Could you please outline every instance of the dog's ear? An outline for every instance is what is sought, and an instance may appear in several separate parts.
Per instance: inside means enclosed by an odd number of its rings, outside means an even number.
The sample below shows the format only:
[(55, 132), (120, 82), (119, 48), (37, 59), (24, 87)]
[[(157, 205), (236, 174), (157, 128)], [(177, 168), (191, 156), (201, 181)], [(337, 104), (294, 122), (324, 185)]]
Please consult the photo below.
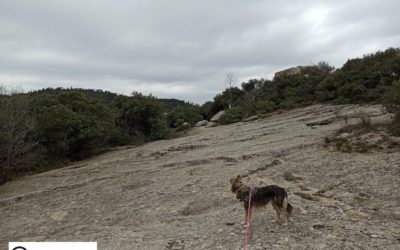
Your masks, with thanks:
[(230, 179), (230, 183), (233, 184), (233, 183), (241, 181), (241, 179), (240, 175), (235, 176), (237, 177), (231, 177)]

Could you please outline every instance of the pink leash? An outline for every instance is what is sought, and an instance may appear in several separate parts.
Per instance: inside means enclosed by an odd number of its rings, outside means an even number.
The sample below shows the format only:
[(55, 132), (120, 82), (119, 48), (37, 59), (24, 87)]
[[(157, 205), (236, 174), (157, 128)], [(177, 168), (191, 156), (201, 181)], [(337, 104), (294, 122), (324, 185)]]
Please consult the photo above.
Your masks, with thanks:
[(247, 248), (248, 231), (250, 224), (251, 207), (251, 191), (250, 189), (249, 196), (249, 204), (247, 213), (246, 228), (244, 243), (244, 250), (248, 249)]

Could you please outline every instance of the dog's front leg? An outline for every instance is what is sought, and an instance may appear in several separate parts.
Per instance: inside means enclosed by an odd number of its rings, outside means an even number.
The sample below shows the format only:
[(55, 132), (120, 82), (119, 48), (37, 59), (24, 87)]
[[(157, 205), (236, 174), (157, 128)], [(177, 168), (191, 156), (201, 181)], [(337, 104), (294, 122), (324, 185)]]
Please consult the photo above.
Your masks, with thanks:
[(249, 216), (248, 220), (248, 224), (249, 228), (252, 220), (252, 207), (247, 208), (249, 209), (249, 214), (248, 218)]
[(252, 213), (251, 213), (252, 208), (248, 206), (248, 204), (245, 200), (244, 204), (245, 212), (245, 228), (247, 224), (249, 227), (251, 223), (251, 219)]
[(286, 197), (283, 201), (282, 207), (282, 211), (284, 215), (285, 219), (285, 223), (287, 226), (290, 222), (289, 215), (287, 211), (288, 207), (288, 202)]
[(244, 227), (248, 226), (247, 225), (247, 218), (248, 220), (247, 215), (248, 213), (247, 212), (248, 208), (244, 207), (246, 208), (243, 210), (245, 210), (244, 219)]
[(248, 218), (249, 220), (248, 215), (248, 208), (249, 210), (248, 206), (245, 206), (245, 210), (244, 208), (245, 212), (244, 217), (244, 226), (245, 228), (248, 224)]

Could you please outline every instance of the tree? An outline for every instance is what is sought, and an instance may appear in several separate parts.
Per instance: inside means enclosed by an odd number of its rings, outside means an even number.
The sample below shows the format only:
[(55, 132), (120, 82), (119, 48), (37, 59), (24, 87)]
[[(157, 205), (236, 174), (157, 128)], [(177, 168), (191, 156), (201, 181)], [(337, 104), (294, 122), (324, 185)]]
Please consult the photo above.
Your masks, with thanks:
[(335, 67), (330, 65), (329, 63), (324, 61), (320, 61), (317, 65), (318, 68), (325, 73), (330, 73), (335, 70)]
[(229, 103), (228, 101), (229, 109), (233, 108), (232, 107), (233, 101), (232, 91), (230, 90), (233, 88), (234, 82), (235, 82), (233, 77), (233, 73), (228, 73), (226, 77), (225, 82), (228, 87), (229, 97)]
[(25, 168), (30, 168), (31, 166), (29, 159), (32, 155), (31, 154), (32, 148), (37, 144), (33, 137), (34, 122), (28, 112), (29, 96), (21, 94), (21, 89), (8, 89), (4, 86), (0, 86), (0, 168), (0, 183), (5, 182), (9, 177)]
[(163, 115), (163, 111), (158, 101), (153, 96), (144, 96), (138, 93), (133, 93), (133, 96), (129, 97), (120, 97), (116, 99), (115, 106), (117, 109), (117, 115), (116, 120), (117, 126), (124, 130), (137, 142), (143, 142), (167, 138), (168, 132), (167, 125), (165, 116)]

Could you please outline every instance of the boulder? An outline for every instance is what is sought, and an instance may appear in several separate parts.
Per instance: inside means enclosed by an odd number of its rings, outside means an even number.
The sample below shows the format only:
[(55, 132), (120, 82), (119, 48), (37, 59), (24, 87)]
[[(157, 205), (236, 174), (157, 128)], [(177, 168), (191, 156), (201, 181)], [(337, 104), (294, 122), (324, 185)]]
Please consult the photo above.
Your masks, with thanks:
[(210, 120), (210, 122), (217, 122), (225, 112), (226, 111), (219, 111), (218, 113), (213, 116)]
[(275, 73), (275, 79), (276, 77), (285, 76), (289, 76), (294, 75), (301, 74), (301, 68), (299, 67), (291, 67), (293, 68), (289, 68)]
[(208, 122), (207, 120), (203, 120), (198, 122), (195, 124), (195, 127), (198, 127), (207, 126)]
[(374, 117), (371, 117), (371, 122), (372, 124), (381, 125), (386, 125), (392, 123), (393, 119), (394, 119), (394, 115), (392, 114), (387, 114), (383, 115)]
[(188, 122), (184, 122), (183, 124), (179, 126), (176, 130), (178, 131), (182, 131), (190, 128), (190, 124)]

